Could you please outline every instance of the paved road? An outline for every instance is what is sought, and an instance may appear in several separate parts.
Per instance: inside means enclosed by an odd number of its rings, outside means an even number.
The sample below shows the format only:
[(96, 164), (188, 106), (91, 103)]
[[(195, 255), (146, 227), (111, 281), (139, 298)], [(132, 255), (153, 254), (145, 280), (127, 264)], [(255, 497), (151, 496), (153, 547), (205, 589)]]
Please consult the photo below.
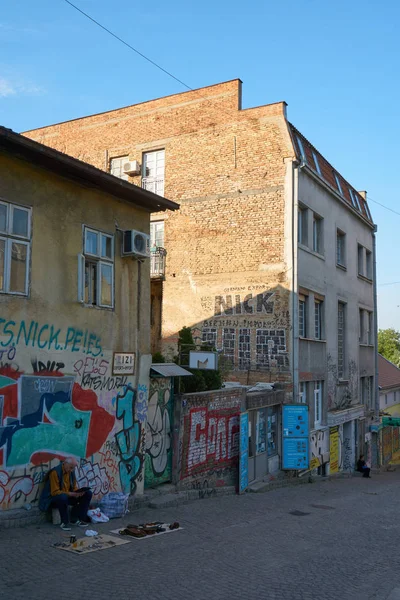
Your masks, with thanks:
[[(275, 600), (380, 600), (400, 598), (400, 472), (380, 474), (369, 480), (358, 478), (337, 480), (281, 489), (268, 493), (206, 499), (176, 508), (157, 510), (146, 509), (132, 513), (124, 522), (141, 522), (151, 520), (179, 521), (185, 529), (172, 534), (151, 538), (83, 556), (78, 556), (52, 548), (52, 543), (62, 540), (66, 534), (52, 525), (0, 531), (0, 598), (6, 600), (135, 599), (188, 600), (253, 598)], [(123, 521), (113, 521), (111, 526), (103, 525), (98, 529), (104, 533), (121, 525)], [(306, 514), (291, 514), (291, 510)]]

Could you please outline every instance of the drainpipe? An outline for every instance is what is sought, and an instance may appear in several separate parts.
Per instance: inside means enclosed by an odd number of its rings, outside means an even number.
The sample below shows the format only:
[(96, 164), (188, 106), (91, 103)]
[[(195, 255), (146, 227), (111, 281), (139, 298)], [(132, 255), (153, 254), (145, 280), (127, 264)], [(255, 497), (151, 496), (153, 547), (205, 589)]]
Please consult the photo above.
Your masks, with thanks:
[[(377, 304), (377, 280), (376, 241), (377, 225), (375, 224), (372, 236), (373, 240), (373, 289), (374, 311), (374, 347), (375, 369), (374, 387), (375, 397), (375, 407), (374, 421), (379, 425), (379, 412), (380, 408), (379, 403), (379, 386), (378, 351), (378, 327)], [(376, 435), (376, 445), (378, 445), (379, 431)], [(377, 452), (375, 452), (373, 457), (377, 457)], [(378, 468), (379, 464), (376, 465)]]

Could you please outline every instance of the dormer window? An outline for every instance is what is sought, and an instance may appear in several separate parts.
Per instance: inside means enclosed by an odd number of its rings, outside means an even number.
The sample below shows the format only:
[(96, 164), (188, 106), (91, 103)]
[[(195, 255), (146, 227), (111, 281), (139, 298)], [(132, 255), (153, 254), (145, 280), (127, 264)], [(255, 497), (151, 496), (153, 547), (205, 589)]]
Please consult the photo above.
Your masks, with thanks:
[(343, 197), (343, 193), (340, 181), (335, 171), (334, 174), (334, 175), (336, 183), (339, 192)]
[(302, 142), (299, 136), (297, 136), (297, 141), (301, 156), (302, 161), (305, 162), (306, 162), (306, 156)]
[(312, 153), (315, 166), (317, 172), (321, 177), (321, 170), (319, 165), (318, 158), (315, 152), (313, 151)]

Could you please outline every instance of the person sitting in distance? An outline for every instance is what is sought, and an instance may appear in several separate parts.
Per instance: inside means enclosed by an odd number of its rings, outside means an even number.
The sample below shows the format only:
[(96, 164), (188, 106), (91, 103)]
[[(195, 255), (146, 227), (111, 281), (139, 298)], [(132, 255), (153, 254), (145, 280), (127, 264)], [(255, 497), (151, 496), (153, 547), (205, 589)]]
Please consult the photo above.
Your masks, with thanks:
[(73, 457), (67, 457), (60, 464), (49, 471), (47, 479), (39, 501), (39, 508), (45, 512), (50, 508), (58, 508), (60, 513), (61, 521), (60, 527), (65, 531), (70, 531), (68, 506), (72, 504), (71, 519), (71, 524), (86, 527), (89, 523), (89, 519), (87, 514), (92, 496), (91, 488), (84, 488), (78, 489), (77, 483), (74, 471), (78, 464), (77, 460)]
[(364, 478), (371, 478), (370, 474), (370, 470), (371, 470), (366, 464), (365, 460), (364, 459), (364, 455), (360, 455), (360, 457), (357, 463), (357, 471), (361, 473), (362, 473)]

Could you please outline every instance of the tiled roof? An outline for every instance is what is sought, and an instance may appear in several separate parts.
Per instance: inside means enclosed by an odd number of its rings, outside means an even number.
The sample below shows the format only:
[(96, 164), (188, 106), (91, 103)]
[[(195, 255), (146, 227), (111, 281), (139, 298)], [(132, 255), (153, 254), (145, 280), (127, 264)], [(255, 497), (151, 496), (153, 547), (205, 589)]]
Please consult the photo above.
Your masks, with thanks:
[(334, 168), (306, 138), (291, 124), (289, 124), (297, 156), (299, 160), (304, 160), (304, 162), (332, 188), (343, 197), (346, 202), (356, 210), (361, 213), (363, 217), (372, 222), (371, 214), (367, 203), (364, 199)]
[(384, 390), (389, 388), (400, 387), (400, 369), (396, 367), (393, 363), (389, 361), (385, 358), (382, 355), (378, 354), (378, 379), (379, 387)]

